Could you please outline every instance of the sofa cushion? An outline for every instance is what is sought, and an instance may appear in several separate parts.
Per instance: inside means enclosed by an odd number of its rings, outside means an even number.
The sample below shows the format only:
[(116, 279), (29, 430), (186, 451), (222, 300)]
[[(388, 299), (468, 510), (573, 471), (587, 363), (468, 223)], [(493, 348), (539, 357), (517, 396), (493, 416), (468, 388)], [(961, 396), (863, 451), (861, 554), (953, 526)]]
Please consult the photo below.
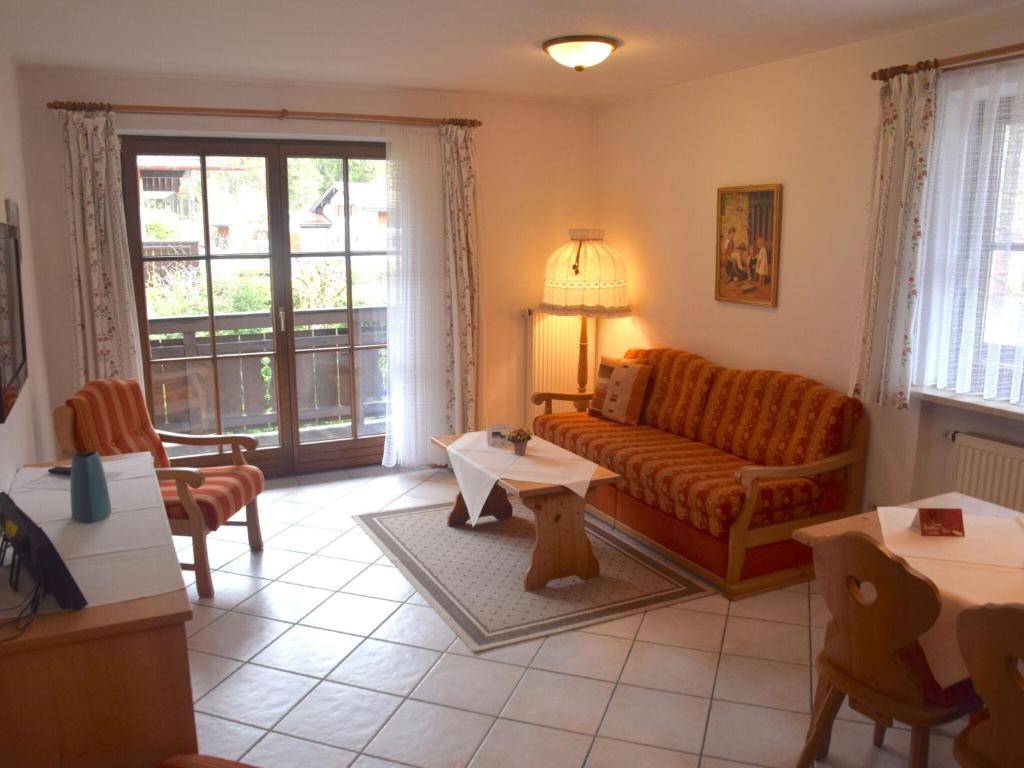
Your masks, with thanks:
[(652, 366), (650, 393), (640, 422), (683, 437), (697, 439), (702, 416), (712, 384), (722, 368), (695, 354), (673, 349), (658, 348), (649, 350), (635, 349), (627, 351), (626, 357)]
[[(730, 525), (742, 509), (746, 491), (734, 478), (735, 470), (752, 463), (718, 449), (647, 425), (629, 426), (578, 413), (544, 414), (535, 420), (534, 431), (542, 437), (622, 475), (619, 487), (635, 498), (718, 538), (727, 538)], [(824, 486), (803, 478), (764, 482), (760, 487), (761, 509), (750, 524), (752, 528), (811, 516), (819, 512), (818, 501), (823, 496)]]
[(861, 414), (862, 407), (859, 401), (839, 393), (815, 381), (798, 375), (768, 370), (724, 369), (718, 375), (710, 391), (697, 440), (759, 465), (788, 466), (817, 461), (850, 448), (852, 432)]
[(65, 402), (74, 410), (74, 437), (79, 450), (107, 455), (141, 452), (151, 452), (156, 467), (168, 467), (169, 463), (164, 447), (151, 422), (140, 383), (133, 379), (97, 379), (87, 383)]
[(652, 367), (636, 360), (619, 360), (602, 356), (593, 397), (587, 412), (592, 415), (631, 425), (638, 425), (646, 396)]

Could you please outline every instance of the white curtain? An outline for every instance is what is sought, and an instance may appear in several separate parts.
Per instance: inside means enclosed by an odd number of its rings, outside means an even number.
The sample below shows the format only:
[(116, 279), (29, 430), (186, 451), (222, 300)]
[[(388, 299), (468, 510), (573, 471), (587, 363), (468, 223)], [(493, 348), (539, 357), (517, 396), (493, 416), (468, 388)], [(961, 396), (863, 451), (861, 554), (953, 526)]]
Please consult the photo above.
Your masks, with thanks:
[(477, 425), (477, 407), (479, 344), (478, 198), (473, 127), (460, 125), (442, 125), (441, 132), (445, 210), (445, 259), (448, 288), (446, 305), (451, 319), (448, 347), (449, 369), (449, 409), (453, 432), (472, 431)]
[(388, 144), (388, 203), (389, 257), (387, 327), (388, 349), (388, 423), (383, 462), (387, 466), (411, 466), (444, 462), (445, 453), (431, 444), (430, 437), (453, 431), (448, 412), (448, 358), (446, 346), (451, 329), (450, 317), (446, 312), (446, 279), (441, 147), (437, 128), (394, 126), (384, 129)]
[(915, 384), (1019, 404), (1024, 402), (1024, 169), (1024, 62), (1016, 61), (943, 73), (940, 83), (929, 199), (929, 225), (926, 232), (921, 285), (922, 302), (921, 343), (916, 361)]
[(871, 227), (865, 273), (864, 297), (857, 358), (851, 382), (851, 393), (866, 402), (906, 408), (909, 400), (914, 348), (919, 313), (918, 298), (919, 255), (924, 217), (922, 206), (934, 126), (936, 71), (930, 70), (911, 74), (901, 74), (887, 81), (881, 88), (878, 139), (871, 207)]
[(78, 384), (97, 378), (138, 378), (141, 374), (141, 358), (123, 202), (120, 163), (120, 146), (112, 115), (105, 113), (63, 111), (61, 115), (64, 131), (65, 214), (72, 289), (73, 332), (72, 339)]

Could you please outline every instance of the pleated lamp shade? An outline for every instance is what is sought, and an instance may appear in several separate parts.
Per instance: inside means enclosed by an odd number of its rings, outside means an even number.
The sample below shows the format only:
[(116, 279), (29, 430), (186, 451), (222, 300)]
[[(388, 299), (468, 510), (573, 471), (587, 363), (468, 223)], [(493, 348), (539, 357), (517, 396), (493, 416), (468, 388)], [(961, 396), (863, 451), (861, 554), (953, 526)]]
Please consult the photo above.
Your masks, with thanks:
[(604, 230), (570, 229), (570, 239), (550, 256), (547, 262), (543, 298), (538, 310), (547, 314), (593, 317), (621, 317), (630, 314), (627, 292), (626, 264), (620, 254), (603, 241)]

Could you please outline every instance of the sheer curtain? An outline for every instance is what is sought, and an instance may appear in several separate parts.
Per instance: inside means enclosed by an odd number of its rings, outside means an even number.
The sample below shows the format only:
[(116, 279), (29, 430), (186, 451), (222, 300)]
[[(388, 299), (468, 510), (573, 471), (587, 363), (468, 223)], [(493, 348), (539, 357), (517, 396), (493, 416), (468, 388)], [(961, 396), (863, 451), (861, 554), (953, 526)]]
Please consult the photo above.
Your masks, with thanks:
[(411, 466), (444, 462), (444, 452), (430, 444), (430, 436), (451, 431), (448, 417), (447, 340), (451, 332), (450, 315), (446, 314), (446, 272), (444, 252), (444, 212), (441, 147), (437, 127), (388, 126), (384, 131), (388, 142), (388, 205), (389, 253), (387, 327), (388, 349), (388, 423), (383, 462), (384, 466)]
[(915, 363), (915, 384), (1017, 404), (1024, 403), (1024, 169), (1024, 62), (1016, 61), (943, 73), (940, 83), (929, 197), (929, 215), (922, 260), (920, 344)]
[(141, 376), (141, 355), (123, 203), (119, 139), (110, 113), (61, 111), (64, 133), (64, 172), (66, 232), (70, 265), (74, 327), (72, 337), (78, 384), (97, 378), (137, 378)]
[(851, 393), (866, 402), (901, 408), (908, 407), (918, 312), (918, 273), (923, 215), (924, 183), (929, 173), (929, 151), (933, 139), (936, 71), (900, 74), (884, 83), (880, 90), (878, 139), (871, 207), (871, 229), (865, 272), (864, 298), (857, 359), (851, 382)]

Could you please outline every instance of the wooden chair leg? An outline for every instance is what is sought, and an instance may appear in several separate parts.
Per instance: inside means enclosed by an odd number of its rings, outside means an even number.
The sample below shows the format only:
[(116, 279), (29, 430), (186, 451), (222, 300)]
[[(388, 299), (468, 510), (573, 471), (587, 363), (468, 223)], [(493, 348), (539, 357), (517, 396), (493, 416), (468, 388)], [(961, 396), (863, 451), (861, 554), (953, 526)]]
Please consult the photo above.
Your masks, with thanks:
[(193, 559), (198, 593), (201, 598), (213, 598), (214, 590), (206, 543), (206, 529), (199, 531), (193, 531), (192, 538)]
[(803, 749), (797, 763), (797, 768), (810, 768), (815, 759), (824, 759), (827, 755), (829, 750), (833, 723), (845, 696), (844, 692), (819, 678), (809, 732)]
[(911, 740), (909, 764), (910, 768), (927, 768), (928, 764), (928, 759), (930, 735), (930, 729), (926, 726), (913, 726), (911, 733)]
[(873, 739), (873, 743), (876, 748), (881, 748), (883, 745), (886, 732), (886, 726), (880, 723), (876, 723), (874, 726)]
[(251, 551), (261, 551), (263, 548), (263, 544), (259, 520), (257, 499), (253, 499), (246, 507), (246, 521), (249, 544)]

